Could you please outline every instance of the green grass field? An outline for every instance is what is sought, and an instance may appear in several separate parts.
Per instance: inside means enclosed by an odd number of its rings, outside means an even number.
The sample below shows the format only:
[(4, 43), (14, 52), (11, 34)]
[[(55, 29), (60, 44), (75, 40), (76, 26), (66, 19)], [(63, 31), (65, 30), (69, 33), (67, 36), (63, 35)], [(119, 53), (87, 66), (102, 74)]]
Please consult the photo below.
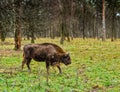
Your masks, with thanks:
[[(95, 39), (84, 39), (86, 40), (76, 38), (70, 42), (65, 41), (64, 45), (60, 45), (59, 41), (60, 39), (58, 38), (54, 39), (40, 38), (42, 39), (38, 39), (34, 42), (38, 43), (47, 42), (52, 42), (57, 44), (63, 48), (64, 50), (69, 52), (71, 56), (72, 61), (72, 65), (66, 66), (62, 63), (61, 66), (63, 72), (62, 74), (58, 74), (58, 70), (56, 67), (55, 70), (51, 67), (50, 72), (48, 84), (50, 85), (47, 85), (46, 78), (46, 69), (45, 64), (44, 62), (40, 63), (36, 62), (32, 60), (31, 65), (30, 64), (32, 71), (30, 74), (27, 70), (27, 68), (25, 65), (24, 70), (25, 71), (21, 71), (22, 53), (22, 51), (15, 51), (13, 50), (14, 46), (14, 40), (12, 39), (6, 39), (6, 42), (2, 43), (0, 43), (0, 92), (120, 92), (120, 40), (118, 40), (114, 42), (110, 42), (110, 39), (105, 42), (99, 41)], [(23, 45), (28, 43), (31, 41), (23, 40), (22, 41), (22, 47), (24, 46)]]

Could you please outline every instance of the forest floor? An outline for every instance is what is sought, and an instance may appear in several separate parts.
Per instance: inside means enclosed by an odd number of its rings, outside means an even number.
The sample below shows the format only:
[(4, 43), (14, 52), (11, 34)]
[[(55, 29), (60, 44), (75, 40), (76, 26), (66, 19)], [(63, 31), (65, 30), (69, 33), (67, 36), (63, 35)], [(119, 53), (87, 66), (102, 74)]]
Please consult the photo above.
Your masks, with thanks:
[(0, 42), (0, 92), (120, 92), (120, 40), (119, 40), (112, 42), (108, 39), (105, 43), (99, 40), (93, 39), (85, 39), (85, 40), (78, 38), (75, 39), (70, 42), (64, 42), (64, 45), (60, 45), (59, 41), (61, 40), (58, 38), (54, 39), (42, 38), (36, 40), (35, 43), (50, 42), (58, 44), (61, 47), (66, 51), (70, 53), (71, 58), (72, 62), (71, 65), (67, 66), (61, 63), (61, 67), (63, 72), (62, 74), (58, 74), (58, 70), (56, 67), (54, 71), (54, 69), (50, 68), (50, 73), (48, 81), (46, 81), (46, 69), (45, 64), (44, 62), (40, 63), (36, 62), (33, 59), (30, 66), (32, 70), (30, 74), (27, 70), (27, 67), (25, 66), (23, 71), (21, 71), (22, 55), (22, 49), (25, 44), (30, 43), (30, 41), (26, 40), (22, 40), (22, 44), (21, 51), (14, 51), (14, 39), (10, 38), (4, 42)]

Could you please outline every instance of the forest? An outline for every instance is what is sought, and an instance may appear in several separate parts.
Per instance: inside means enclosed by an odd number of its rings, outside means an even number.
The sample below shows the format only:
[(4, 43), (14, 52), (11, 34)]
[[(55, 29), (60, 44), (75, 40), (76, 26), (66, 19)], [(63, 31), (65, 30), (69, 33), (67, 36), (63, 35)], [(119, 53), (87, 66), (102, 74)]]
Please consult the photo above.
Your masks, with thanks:
[[(119, 49), (120, 43), (120, 0), (0, 0), (0, 92), (119, 92), (120, 90), (120, 47)], [(23, 55), (23, 46), (27, 44), (46, 43), (44, 42), (54, 43), (61, 47), (64, 50), (70, 54), (72, 64), (66, 66), (62, 64), (61, 65), (63, 72), (62, 74), (58, 74), (58, 71), (55, 66), (50, 68), (50, 74), (48, 79), (46, 79), (46, 70), (45, 63), (39, 63), (32, 60), (31, 65), (32, 70), (29, 74), (26, 65), (24, 70), (21, 70), (21, 67)]]
[(5, 41), (6, 36), (7, 37), (11, 37), (15, 38), (15, 49), (20, 49), (21, 42), (21, 38), (30, 39), (31, 39), (31, 43), (34, 43), (35, 39), (42, 37), (44, 38), (47, 37), (54, 39), (56, 37), (61, 37), (60, 43), (63, 44), (64, 40), (66, 39), (69, 41), (73, 39), (74, 38), (84, 38), (82, 39), (89, 38), (95, 38), (104, 40), (108, 38), (110, 38), (112, 42), (113, 41), (118, 38), (120, 37), (120, 1), (118, 0), (1, 0), (0, 5), (0, 35), (1, 41)]

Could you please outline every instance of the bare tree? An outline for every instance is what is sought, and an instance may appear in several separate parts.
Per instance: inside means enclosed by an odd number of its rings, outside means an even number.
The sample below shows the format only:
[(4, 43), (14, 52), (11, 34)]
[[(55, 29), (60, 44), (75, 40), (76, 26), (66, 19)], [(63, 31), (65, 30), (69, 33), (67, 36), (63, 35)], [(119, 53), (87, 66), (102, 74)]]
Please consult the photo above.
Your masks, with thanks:
[(14, 5), (14, 9), (16, 14), (17, 14), (15, 17), (15, 36), (14, 41), (15, 39), (15, 45), (14, 49), (16, 50), (20, 50), (21, 46), (21, 18), (22, 14), (21, 16), (22, 8), (22, 1), (21, 0), (17, 0)]
[(102, 0), (102, 29), (103, 33), (102, 37), (102, 41), (105, 41), (106, 39), (106, 30), (105, 26), (106, 28), (105, 23), (105, 0)]

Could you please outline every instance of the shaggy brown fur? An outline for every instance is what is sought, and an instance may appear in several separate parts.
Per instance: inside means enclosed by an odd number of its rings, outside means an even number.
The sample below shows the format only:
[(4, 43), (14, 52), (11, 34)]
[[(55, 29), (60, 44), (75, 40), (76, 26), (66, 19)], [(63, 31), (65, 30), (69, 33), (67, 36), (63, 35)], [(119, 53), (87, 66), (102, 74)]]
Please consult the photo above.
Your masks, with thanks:
[(30, 69), (30, 65), (29, 67), (32, 58), (33, 59), (36, 61), (41, 62), (46, 62), (47, 73), (49, 73), (49, 66), (52, 65), (52, 66), (56, 65), (58, 68), (60, 73), (62, 73), (60, 66), (60, 63), (64, 63), (66, 65), (71, 64), (71, 60), (69, 54), (64, 51), (63, 50), (62, 48), (55, 44), (51, 43), (44, 43), (40, 44), (28, 44), (24, 46), (23, 50), (23, 54), (22, 69), (23, 69), (25, 62), (28, 68), (29, 71)]

